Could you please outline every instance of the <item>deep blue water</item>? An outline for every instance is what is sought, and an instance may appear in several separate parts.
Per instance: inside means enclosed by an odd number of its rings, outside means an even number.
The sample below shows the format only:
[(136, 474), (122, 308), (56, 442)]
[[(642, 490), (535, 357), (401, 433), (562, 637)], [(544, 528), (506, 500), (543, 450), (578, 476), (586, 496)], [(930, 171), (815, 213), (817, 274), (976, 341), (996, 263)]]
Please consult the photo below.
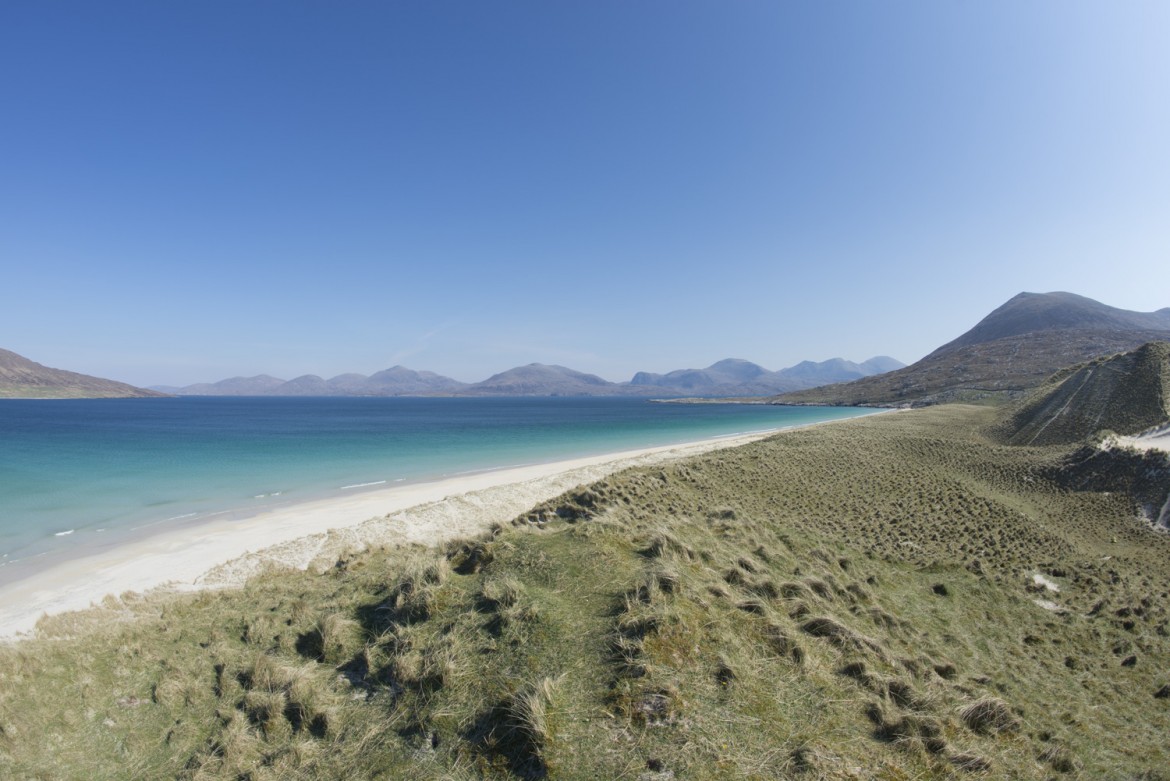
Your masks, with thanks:
[(10, 563), (73, 549), (95, 547), (171, 525), (197, 522), (214, 514), (247, 515), (268, 507), (400, 482), (428, 480), (456, 474), (804, 424), (865, 414), (868, 410), (841, 408), (654, 404), (641, 399), (585, 398), (188, 398), (91, 400), (0, 400), (0, 578)]

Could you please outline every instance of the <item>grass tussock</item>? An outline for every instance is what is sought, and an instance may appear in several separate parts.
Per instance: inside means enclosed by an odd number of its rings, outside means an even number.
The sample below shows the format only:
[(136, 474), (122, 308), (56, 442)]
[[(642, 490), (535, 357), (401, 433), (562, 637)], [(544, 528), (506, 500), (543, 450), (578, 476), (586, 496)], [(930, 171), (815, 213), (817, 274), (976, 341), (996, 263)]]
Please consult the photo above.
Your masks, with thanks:
[[(982, 437), (994, 409), (940, 408), (794, 432), (753, 445), (671, 465), (630, 470), (548, 502), (505, 527), (437, 549), (370, 550), (319, 572), (267, 571), (239, 590), (130, 599), (102, 607), (119, 620), (52, 619), (38, 637), (0, 650), (0, 778), (87, 779), (565, 778), (732, 779), (1158, 778), (1170, 761), (1164, 658), (1170, 657), (1170, 542), (1138, 519), (1141, 498), (1107, 482), (1070, 486), (1057, 479), (1074, 450), (1001, 446)], [(1060, 588), (1034, 593), (1036, 573)]]
[(983, 698), (962, 709), (959, 716), (967, 727), (976, 732), (986, 734), (998, 734), (1008, 732), (1017, 732), (1020, 728), (1020, 722), (1012, 713), (1008, 704), (997, 698)]

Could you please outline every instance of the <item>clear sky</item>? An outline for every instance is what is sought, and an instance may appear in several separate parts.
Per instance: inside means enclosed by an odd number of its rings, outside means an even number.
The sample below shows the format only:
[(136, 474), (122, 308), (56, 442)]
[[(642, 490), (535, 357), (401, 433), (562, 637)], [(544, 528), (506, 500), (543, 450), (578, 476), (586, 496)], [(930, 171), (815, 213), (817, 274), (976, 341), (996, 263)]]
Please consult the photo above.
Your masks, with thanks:
[(1017, 292), (1065, 290), (1140, 312), (1170, 306), (1170, 2), (958, 2), (605, 1), (156, 2), (13, 0), (0, 8), (0, 345), (48, 365), (140, 384), (185, 384), (243, 374), (371, 373), (399, 363), (471, 381), (522, 363), (558, 363), (616, 380), (739, 356), (773, 369), (838, 356), (858, 361), (884, 353), (910, 363), (964, 331)]

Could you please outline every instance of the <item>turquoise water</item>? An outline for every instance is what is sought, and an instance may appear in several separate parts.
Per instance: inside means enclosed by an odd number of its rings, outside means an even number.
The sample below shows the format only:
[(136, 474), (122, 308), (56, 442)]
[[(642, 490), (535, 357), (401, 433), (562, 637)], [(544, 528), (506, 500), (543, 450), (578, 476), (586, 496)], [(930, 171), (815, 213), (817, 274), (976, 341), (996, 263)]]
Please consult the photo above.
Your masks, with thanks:
[(850, 408), (656, 404), (640, 399), (586, 398), (191, 398), (31, 401), (0, 399), (0, 582), (22, 561), (26, 569), (35, 559), (112, 545), (133, 536), (217, 517), (243, 517), (279, 505), (405, 482), (435, 479), (458, 474), (847, 418), (871, 411)]

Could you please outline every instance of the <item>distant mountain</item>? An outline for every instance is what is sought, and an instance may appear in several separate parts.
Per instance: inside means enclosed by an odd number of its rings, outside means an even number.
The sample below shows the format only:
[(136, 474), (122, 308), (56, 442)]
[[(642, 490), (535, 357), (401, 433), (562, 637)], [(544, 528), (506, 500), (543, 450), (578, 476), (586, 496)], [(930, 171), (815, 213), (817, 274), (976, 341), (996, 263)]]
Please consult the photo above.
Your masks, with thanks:
[(744, 360), (728, 359), (716, 363), (705, 369), (678, 370), (665, 374), (637, 373), (631, 381), (630, 386), (641, 387), (652, 386), (662, 391), (687, 395), (726, 396), (766, 395), (865, 377), (904, 366), (900, 361), (881, 355), (860, 364), (839, 358), (835, 358), (820, 362), (805, 361), (791, 367), (777, 371), (770, 371), (756, 364)]
[(579, 372), (562, 366), (534, 363), (514, 368), (497, 374), (479, 383), (474, 384), (461, 391), (459, 395), (537, 396), (622, 395), (622, 386), (605, 380), (595, 375)]
[(371, 375), (367, 380), (366, 387), (384, 390), (393, 389), (396, 394), (413, 393), (446, 393), (458, 391), (466, 388), (468, 384), (428, 371), (414, 371), (401, 366), (396, 366)]
[(863, 362), (860, 366), (868, 372), (868, 376), (884, 373), (902, 368), (906, 366), (906, 364), (895, 358), (888, 356), (877, 356)]
[(756, 386), (767, 387), (773, 384), (769, 381), (776, 374), (754, 363), (739, 359), (724, 359), (704, 369), (689, 369), (677, 370), (664, 374), (641, 372), (636, 373), (629, 384), (635, 387), (650, 386), (656, 388), (695, 394), (708, 394), (726, 386)]
[(319, 376), (310, 374), (297, 377), (279, 386), (272, 391), (271, 395), (288, 396), (326, 396), (335, 395), (332, 389), (326, 380)]
[(871, 376), (903, 368), (905, 364), (889, 356), (877, 356), (859, 364), (840, 358), (834, 358), (818, 363), (806, 361), (789, 368), (781, 370), (777, 373), (790, 381), (798, 382), (805, 388), (830, 383), (843, 382)]
[(905, 365), (892, 358), (880, 356), (859, 364), (837, 358), (819, 363), (806, 361), (794, 367), (774, 372), (746, 360), (724, 359), (704, 369), (677, 370), (663, 375), (639, 371), (629, 383), (613, 383), (595, 375), (580, 372), (561, 366), (535, 363), (507, 370), (478, 383), (468, 384), (428, 371), (416, 371), (398, 366), (371, 375), (343, 374), (328, 380), (316, 375), (304, 375), (288, 381), (267, 375), (231, 378), (214, 383), (202, 383), (179, 388), (155, 386), (177, 395), (301, 396), (433, 396), (455, 395), (488, 396), (604, 395), (641, 396), (760, 396), (867, 376)]
[[(169, 392), (176, 395), (237, 395), (241, 396), (260, 395), (267, 395), (287, 381), (268, 375), (258, 375), (253, 377), (236, 377), (227, 379), (214, 383), (204, 383), (178, 388), (169, 388)], [(163, 390), (165, 386), (153, 386), (157, 390)]]
[(1058, 292), (1045, 294), (1021, 293), (999, 307), (968, 331), (909, 367), (847, 383), (782, 394), (773, 399), (779, 403), (871, 404), (921, 404), (1017, 396), (1044, 383), (1051, 374), (1070, 365), (1106, 355), (1132, 350), (1147, 342), (1170, 338), (1170, 307), (1147, 314), (1118, 309), (1078, 295)]
[(133, 397), (160, 397), (165, 394), (114, 381), (68, 371), (46, 367), (12, 352), (0, 348), (0, 398), (110, 398)]
[(267, 375), (231, 378), (214, 383), (201, 383), (171, 390), (177, 395), (250, 396), (390, 396), (447, 394), (468, 387), (465, 383), (427, 371), (417, 372), (398, 365), (370, 376), (353, 373), (339, 375), (328, 380), (316, 375), (304, 375), (288, 381)]
[(348, 373), (336, 376), (327, 381), (326, 385), (330, 391), (347, 395), (363, 395), (363, 391), (367, 388), (370, 378), (364, 375), (356, 373)]
[(997, 432), (1009, 444), (1028, 445), (1074, 444), (1105, 429), (1124, 435), (1136, 434), (1170, 421), (1170, 342), (1152, 342), (1133, 351), (1079, 364), (1059, 372), (1027, 398)]

